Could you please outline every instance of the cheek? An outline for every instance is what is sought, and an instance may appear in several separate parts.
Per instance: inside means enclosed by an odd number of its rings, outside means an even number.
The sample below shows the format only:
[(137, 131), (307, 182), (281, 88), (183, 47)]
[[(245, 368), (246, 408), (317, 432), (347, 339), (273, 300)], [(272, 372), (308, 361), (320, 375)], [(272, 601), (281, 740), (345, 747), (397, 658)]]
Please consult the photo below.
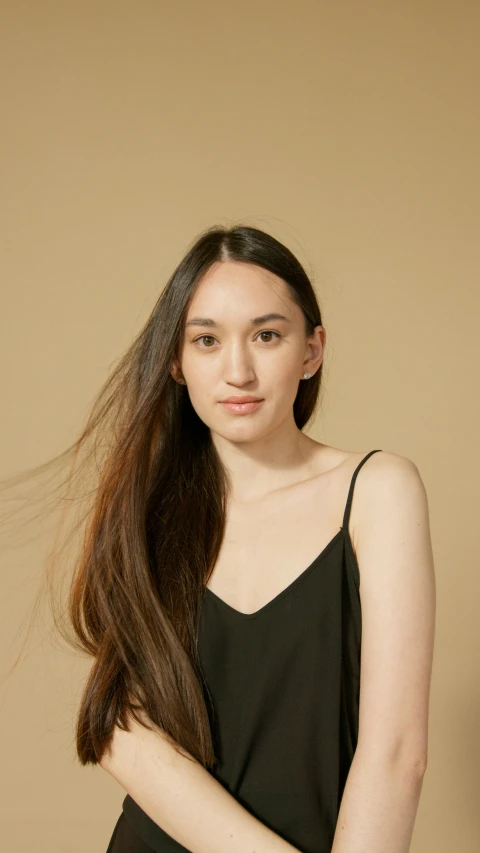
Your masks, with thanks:
[(273, 379), (276, 386), (280, 380), (285, 389), (291, 386), (296, 386), (302, 375), (302, 358), (290, 351), (281, 358), (277, 359), (275, 363), (272, 363), (271, 368), (268, 372), (268, 377), (270, 381)]
[(205, 358), (185, 357), (183, 361), (183, 370), (189, 388), (193, 394), (198, 393), (203, 394), (212, 388), (212, 365), (208, 363), (211, 359)]
[(201, 366), (197, 364), (192, 366), (189, 372), (187, 381), (191, 395), (195, 397), (201, 404), (201, 401), (208, 402), (215, 394), (215, 392), (218, 388), (218, 382), (212, 372), (208, 365)]
[(216, 401), (215, 390), (218, 386), (218, 383), (214, 382), (208, 371), (191, 368), (187, 375), (187, 392), (189, 395), (191, 403), (199, 416), (203, 419), (212, 417), (212, 410)]

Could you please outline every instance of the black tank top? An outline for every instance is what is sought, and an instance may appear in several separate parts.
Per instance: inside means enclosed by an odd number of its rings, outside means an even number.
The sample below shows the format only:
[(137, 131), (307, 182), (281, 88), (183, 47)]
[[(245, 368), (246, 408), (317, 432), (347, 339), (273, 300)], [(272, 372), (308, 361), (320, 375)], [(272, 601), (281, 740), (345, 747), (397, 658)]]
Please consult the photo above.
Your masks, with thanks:
[[(352, 475), (341, 528), (308, 567), (268, 603), (249, 615), (233, 608), (207, 588), (200, 623), (199, 648), (215, 753), (219, 760), (212, 773), (241, 804), (267, 826), (304, 853), (330, 853), (343, 791), (356, 747), (358, 734), (361, 635), (360, 575), (348, 528), (355, 479), (362, 465), (376, 450), (372, 450), (362, 459)], [(178, 853), (187, 849), (170, 837), (127, 795), (123, 803), (123, 813), (141, 839), (157, 853)]]

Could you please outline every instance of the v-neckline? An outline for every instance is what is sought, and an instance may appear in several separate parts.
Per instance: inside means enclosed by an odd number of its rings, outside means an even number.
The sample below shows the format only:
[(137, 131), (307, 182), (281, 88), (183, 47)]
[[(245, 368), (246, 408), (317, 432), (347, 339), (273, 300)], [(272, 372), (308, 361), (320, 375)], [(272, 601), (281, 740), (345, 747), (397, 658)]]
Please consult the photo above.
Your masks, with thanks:
[(222, 599), (207, 586), (205, 588), (206, 596), (218, 602), (218, 603), (236, 616), (243, 620), (253, 618), (260, 615), (288, 593), (302, 581), (322, 560), (333, 547), (345, 531), (343, 525), (310, 564), (285, 587), (264, 605), (255, 611), (250, 613), (246, 613), (235, 608)]

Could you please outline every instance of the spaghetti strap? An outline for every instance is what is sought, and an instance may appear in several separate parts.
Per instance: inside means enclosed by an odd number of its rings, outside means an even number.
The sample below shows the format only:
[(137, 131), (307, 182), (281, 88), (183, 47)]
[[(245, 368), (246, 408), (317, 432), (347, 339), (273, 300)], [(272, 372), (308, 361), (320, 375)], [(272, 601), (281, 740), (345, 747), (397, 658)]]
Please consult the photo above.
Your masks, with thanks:
[(365, 456), (360, 462), (353, 473), (351, 480), (346, 504), (344, 514), (342, 528), (344, 531), (348, 531), (348, 526), (353, 495), (354, 486), (356, 478), (360, 469), (370, 456), (377, 452), (381, 452), (381, 449), (377, 449), (369, 452)]

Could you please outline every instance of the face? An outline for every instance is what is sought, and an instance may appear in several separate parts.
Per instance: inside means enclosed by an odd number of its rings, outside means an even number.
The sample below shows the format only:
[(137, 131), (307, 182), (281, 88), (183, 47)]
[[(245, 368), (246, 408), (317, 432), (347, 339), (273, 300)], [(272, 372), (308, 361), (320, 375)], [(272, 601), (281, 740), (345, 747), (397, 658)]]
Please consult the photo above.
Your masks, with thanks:
[[(293, 406), (303, 374), (307, 370), (312, 377), (322, 362), (325, 332), (322, 326), (316, 326), (313, 336), (306, 338), (304, 313), (292, 300), (284, 281), (263, 268), (250, 264), (228, 261), (213, 265), (198, 286), (188, 309), (180, 357), (180, 371), (171, 370), (175, 378), (183, 375), (193, 407), (204, 423), (214, 432), (229, 440), (242, 442), (258, 440), (289, 419), (294, 425)], [(262, 401), (248, 405), (234, 404), (228, 407), (221, 402), (230, 397), (258, 397)]]

